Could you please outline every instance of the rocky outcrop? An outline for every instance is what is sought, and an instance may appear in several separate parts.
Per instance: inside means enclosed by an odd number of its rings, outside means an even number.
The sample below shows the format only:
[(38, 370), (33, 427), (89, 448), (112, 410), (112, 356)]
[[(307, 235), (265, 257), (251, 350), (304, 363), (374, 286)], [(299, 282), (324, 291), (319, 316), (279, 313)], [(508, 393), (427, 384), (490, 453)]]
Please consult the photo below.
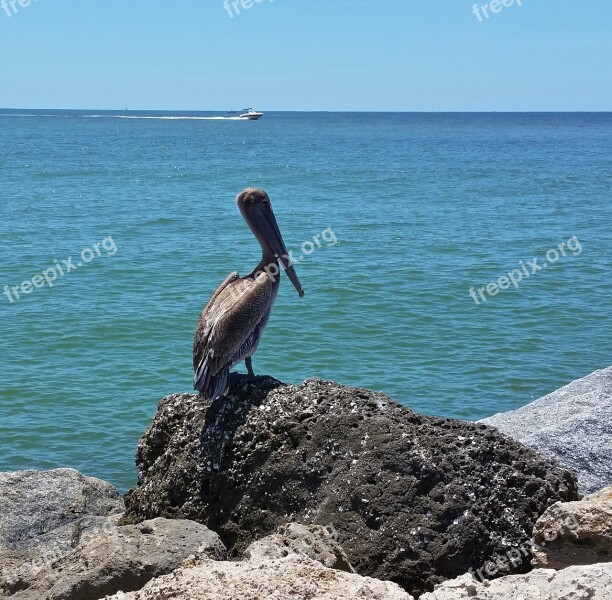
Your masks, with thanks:
[(581, 493), (592, 493), (612, 484), (612, 388), (612, 366), (595, 372), (516, 410), (491, 416), (481, 422), (496, 427), (502, 432), (552, 458), (578, 475)]
[(597, 493), (586, 497), (580, 501), (567, 503), (556, 503), (546, 511), (537, 521), (533, 534), (534, 547), (532, 564), (537, 567), (560, 569), (573, 565), (593, 564), (612, 561), (612, 486)]
[[(357, 573), (395, 582), (417, 594), (528, 541), (535, 521), (554, 501), (577, 500), (575, 476), (486, 425), (418, 415), (381, 394), (312, 379), (299, 386), (286, 386), (269, 378), (261, 378), (249, 389), (239, 376), (232, 379), (230, 394), (210, 404), (193, 395), (172, 395), (161, 401), (155, 420), (140, 442), (137, 455), (140, 484), (126, 495), (127, 523), (158, 517), (195, 519), (217, 532), (237, 559), (251, 542), (269, 534), (288, 521), (335, 527), (340, 542)], [(509, 563), (501, 573), (528, 569), (530, 557), (516, 567)]]
[(169, 598), (176, 600), (348, 600), (358, 599), (369, 600), (414, 600), (395, 583), (381, 581), (327, 568), (316, 561), (296, 554), (291, 554), (284, 558), (261, 563), (200, 561), (189, 564), (171, 574), (152, 581), (139, 591), (131, 593), (119, 593), (106, 600), (159, 600)]
[(292, 523), (279, 527), (277, 534), (273, 534), (251, 544), (245, 552), (244, 558), (252, 563), (261, 563), (284, 558), (290, 554), (299, 554), (317, 561), (329, 568), (350, 572), (354, 571), (343, 548), (337, 542), (337, 536), (334, 530), (317, 525), (304, 526), (297, 523)]
[(291, 523), (280, 527), (276, 533), (253, 543), (245, 551), (243, 561), (220, 563), (190, 557), (181, 568), (166, 577), (162, 577), (152, 581), (141, 590), (131, 594), (118, 593), (107, 600), (158, 600), (165, 597), (180, 600), (284, 600), (351, 600), (361, 598), (365, 600), (414, 600), (395, 583), (380, 581), (354, 574), (343, 550), (335, 540), (335, 532), (328, 528)]
[(0, 596), (18, 600), (95, 600), (120, 590), (138, 590), (152, 578), (172, 572), (190, 555), (224, 559), (226, 551), (218, 536), (202, 525), (189, 521), (158, 519), (120, 528), (117, 523), (124, 506), (115, 488), (104, 482), (86, 477), (75, 471), (63, 469), (59, 471), (0, 473), (0, 492), (7, 501), (7, 511), (1, 511), (0, 546)]
[(495, 580), (480, 582), (468, 574), (438, 586), (433, 593), (427, 593), (421, 596), (419, 600), (466, 600), (471, 599), (488, 600), (609, 600), (612, 596), (612, 563), (569, 567), (560, 571), (548, 569), (537, 569), (527, 574), (506, 576)]

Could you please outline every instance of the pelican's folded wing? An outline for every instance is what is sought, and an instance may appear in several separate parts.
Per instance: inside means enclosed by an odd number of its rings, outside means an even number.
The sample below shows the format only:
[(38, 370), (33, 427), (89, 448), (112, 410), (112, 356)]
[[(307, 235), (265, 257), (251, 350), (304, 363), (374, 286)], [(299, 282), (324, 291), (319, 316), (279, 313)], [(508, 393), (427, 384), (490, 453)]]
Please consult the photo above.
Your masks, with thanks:
[(258, 325), (269, 312), (274, 296), (274, 285), (264, 272), (255, 279), (241, 279), (235, 274), (227, 278), (211, 299), (201, 314), (194, 340), (194, 364), (195, 376), (194, 381), (204, 387), (204, 383), (225, 368), (231, 368), (232, 358), (240, 354), (240, 349), (247, 341)]
[(225, 291), (228, 286), (240, 278), (238, 272), (232, 272), (215, 291), (202, 311), (199, 318), (194, 337), (193, 350), (193, 363), (194, 369), (197, 369), (203, 358), (203, 352), (206, 348), (207, 340), (215, 320), (215, 312), (213, 308), (221, 294)]

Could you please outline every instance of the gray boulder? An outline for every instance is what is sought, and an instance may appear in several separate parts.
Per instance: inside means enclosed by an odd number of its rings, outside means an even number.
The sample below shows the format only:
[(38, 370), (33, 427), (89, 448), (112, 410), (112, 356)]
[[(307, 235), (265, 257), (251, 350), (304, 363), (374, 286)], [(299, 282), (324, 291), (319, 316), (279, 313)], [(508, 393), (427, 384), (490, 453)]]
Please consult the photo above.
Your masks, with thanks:
[(555, 460), (578, 475), (579, 487), (582, 493), (592, 493), (612, 484), (612, 366), (592, 373), (565, 386), (517, 410), (494, 415), (480, 422), (497, 428), (503, 433)]
[(51, 471), (28, 471), (0, 473), (0, 495), (3, 505), (0, 515), (0, 596), (20, 600), (95, 600), (116, 591), (138, 589), (155, 577), (169, 573), (180, 566), (191, 555), (225, 559), (226, 551), (218, 536), (202, 525), (188, 521), (159, 519), (132, 526), (118, 527), (118, 520), (124, 510), (124, 504), (116, 489), (106, 482), (85, 476), (71, 469), (59, 469)]
[[(126, 523), (158, 517), (185, 518), (201, 522), (220, 534), (232, 557), (241, 558), (246, 547), (290, 521), (308, 525), (333, 526), (353, 568), (360, 574), (398, 583), (415, 595), (528, 542), (535, 521), (552, 502), (578, 499), (574, 475), (486, 425), (418, 415), (382, 394), (311, 379), (298, 386), (287, 386), (269, 378), (259, 378), (250, 388), (240, 376), (234, 376), (229, 395), (210, 403), (195, 395), (172, 395), (161, 401), (153, 423), (138, 444), (139, 485), (126, 495)], [(528, 569), (531, 555), (517, 567), (508, 564), (502, 573)]]
[(110, 484), (98, 479), (85, 476), (73, 469), (57, 469), (48, 471), (21, 471), (0, 473), (0, 501), (2, 505), (0, 512), (0, 551), (17, 551), (26, 550), (32, 545), (40, 544), (41, 536), (86, 516), (106, 516), (123, 512), (124, 504), (116, 488)]
[(215, 560), (223, 560), (227, 553), (218, 536), (202, 525), (190, 521), (157, 519), (130, 526), (117, 527), (118, 516), (103, 518), (84, 518), (74, 528), (73, 548), (68, 551), (59, 549), (54, 552), (34, 553), (19, 564), (7, 564), (0, 572), (0, 590), (13, 600), (97, 600), (115, 592), (138, 590), (152, 579), (170, 573), (179, 567), (188, 557), (208, 557)]

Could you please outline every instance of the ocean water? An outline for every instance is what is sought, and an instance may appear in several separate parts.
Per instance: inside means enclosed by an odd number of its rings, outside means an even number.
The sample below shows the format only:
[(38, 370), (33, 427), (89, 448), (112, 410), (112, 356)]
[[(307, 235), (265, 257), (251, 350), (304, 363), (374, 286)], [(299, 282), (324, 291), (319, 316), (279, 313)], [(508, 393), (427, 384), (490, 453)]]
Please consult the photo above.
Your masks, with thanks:
[[(207, 120), (211, 114), (24, 111), (3, 109), (0, 118), (0, 470), (69, 466), (112, 482), (124, 491), (135, 482), (134, 456), (137, 443), (164, 395), (192, 389), (191, 340), (200, 310), (219, 283), (234, 269), (246, 275), (259, 260), (259, 247), (236, 210), (235, 195), (249, 185), (268, 190), (285, 240), (300, 262), (295, 266), (307, 294), (302, 300), (284, 277), (277, 303), (254, 362), (256, 372), (294, 383), (314, 376), (383, 391), (418, 412), (472, 420), (518, 407), (611, 362), (612, 166), (612, 114), (388, 114), (268, 113), (258, 122)], [(502, 278), (512, 271), (517, 285)]]

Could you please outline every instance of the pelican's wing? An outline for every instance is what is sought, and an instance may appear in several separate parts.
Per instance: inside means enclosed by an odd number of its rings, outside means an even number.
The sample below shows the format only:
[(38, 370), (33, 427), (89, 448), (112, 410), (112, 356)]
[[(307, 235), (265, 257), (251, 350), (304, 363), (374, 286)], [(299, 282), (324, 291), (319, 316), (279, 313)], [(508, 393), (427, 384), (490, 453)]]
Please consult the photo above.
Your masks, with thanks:
[(231, 360), (240, 355), (239, 351), (269, 312), (274, 299), (274, 286), (266, 274), (262, 273), (255, 279), (240, 279), (236, 273), (232, 273), (215, 293), (202, 312), (195, 335), (193, 353), (195, 375), (194, 380), (194, 387), (200, 391), (206, 391), (212, 378), (224, 370), (229, 370), (233, 365)]
[(206, 349), (206, 341), (215, 322), (216, 312), (214, 308), (220, 295), (222, 295), (228, 286), (240, 279), (238, 272), (232, 272), (215, 291), (202, 311), (199, 318), (194, 338), (193, 353), (193, 365), (196, 371), (203, 358), (203, 353)]

